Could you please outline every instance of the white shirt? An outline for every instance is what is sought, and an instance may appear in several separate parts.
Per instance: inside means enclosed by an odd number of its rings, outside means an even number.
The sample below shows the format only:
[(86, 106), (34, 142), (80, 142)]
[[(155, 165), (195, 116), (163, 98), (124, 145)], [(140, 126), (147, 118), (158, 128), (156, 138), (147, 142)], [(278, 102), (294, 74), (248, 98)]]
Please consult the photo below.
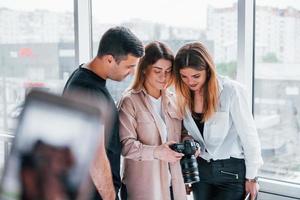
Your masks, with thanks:
[(157, 98), (157, 99), (150, 95), (148, 95), (150, 99), (150, 103), (152, 107), (156, 112), (157, 113), (163, 118), (162, 113), (162, 108), (161, 97)]
[(201, 148), (201, 157), (207, 160), (214, 159), (212, 160), (227, 159), (231, 157), (245, 159), (246, 171), (246, 178), (250, 179), (255, 177), (263, 162), (261, 155), (261, 148), (259, 139), (256, 128), (251, 111), (250, 111), (246, 97), (246, 90), (241, 84), (228, 78), (222, 77), (218, 77), (219, 95), (219, 106), (217, 112), (209, 119), (205, 121), (203, 137), (200, 133), (198, 128), (192, 117), (191, 113), (187, 108), (187, 114), (184, 119), (184, 125), (187, 130), (196, 140), (200, 142)]
[(164, 118), (162, 111), (162, 104), (161, 99), (162, 99), (161, 97), (157, 99), (153, 97), (150, 95), (148, 95), (150, 100), (150, 103), (152, 107), (158, 115), (160, 120), (161, 120), (162, 128), (162, 141), (164, 144), (167, 140), (167, 128), (165, 123)]
[[(152, 107), (155, 111), (158, 116), (158, 119), (161, 120), (162, 136), (162, 143), (166, 143), (167, 141), (167, 128), (165, 122), (165, 121), (162, 110), (162, 105), (161, 100), (162, 98), (160, 97), (157, 99), (153, 97), (150, 95), (148, 95), (150, 100), (150, 103)], [(171, 187), (171, 177), (170, 168), (169, 170), (168, 177), (170, 185)]]

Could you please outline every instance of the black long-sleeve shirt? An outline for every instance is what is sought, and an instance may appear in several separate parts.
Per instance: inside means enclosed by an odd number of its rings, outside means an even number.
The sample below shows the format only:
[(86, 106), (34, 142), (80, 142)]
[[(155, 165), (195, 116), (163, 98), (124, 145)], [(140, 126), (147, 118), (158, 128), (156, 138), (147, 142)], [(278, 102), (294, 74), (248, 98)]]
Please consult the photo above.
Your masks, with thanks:
[[(112, 124), (104, 124), (110, 127), (105, 127), (105, 145), (107, 156), (109, 160), (112, 172), (113, 182), (115, 189), (117, 195), (121, 185), (120, 171), (120, 167), (121, 145), (119, 135), (119, 121), (118, 112), (116, 106), (112, 97), (108, 91), (106, 87), (106, 81), (91, 71), (85, 68), (82, 68), (82, 64), (81, 66), (73, 72), (66, 84), (64, 89), (64, 93), (70, 91), (82, 91), (85, 95), (89, 95), (86, 98), (98, 99), (105, 98), (111, 106), (112, 114)], [(95, 187), (95, 194), (93, 199), (102, 200)]]

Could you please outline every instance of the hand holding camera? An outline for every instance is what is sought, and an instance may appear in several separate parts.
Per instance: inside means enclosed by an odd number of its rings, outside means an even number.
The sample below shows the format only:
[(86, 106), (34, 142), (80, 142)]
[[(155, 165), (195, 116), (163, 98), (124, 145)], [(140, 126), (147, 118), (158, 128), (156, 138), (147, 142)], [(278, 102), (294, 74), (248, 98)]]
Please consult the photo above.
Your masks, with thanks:
[(173, 163), (179, 161), (184, 155), (183, 153), (174, 151), (168, 146), (175, 144), (176, 143), (172, 141), (161, 145), (155, 148), (154, 153), (154, 157), (157, 159), (162, 160), (164, 161)]
[(173, 150), (180, 153), (183, 153), (184, 155), (180, 161), (183, 177), (185, 185), (186, 184), (190, 184), (201, 181), (200, 180), (197, 160), (195, 155), (199, 148), (198, 144), (195, 141), (191, 140), (186, 140), (182, 143), (179, 143), (171, 144), (170, 147)]

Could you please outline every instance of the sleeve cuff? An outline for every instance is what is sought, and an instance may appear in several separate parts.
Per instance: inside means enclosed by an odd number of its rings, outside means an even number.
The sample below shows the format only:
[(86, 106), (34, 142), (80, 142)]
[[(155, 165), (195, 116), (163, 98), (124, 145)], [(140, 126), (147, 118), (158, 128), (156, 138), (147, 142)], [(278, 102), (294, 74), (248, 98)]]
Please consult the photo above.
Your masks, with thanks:
[(253, 179), (257, 176), (258, 172), (258, 168), (254, 167), (247, 167), (246, 165), (246, 179)]
[(155, 146), (143, 145), (143, 148), (142, 152), (140, 161), (141, 160), (152, 160), (156, 159), (154, 157), (154, 149), (157, 147)]

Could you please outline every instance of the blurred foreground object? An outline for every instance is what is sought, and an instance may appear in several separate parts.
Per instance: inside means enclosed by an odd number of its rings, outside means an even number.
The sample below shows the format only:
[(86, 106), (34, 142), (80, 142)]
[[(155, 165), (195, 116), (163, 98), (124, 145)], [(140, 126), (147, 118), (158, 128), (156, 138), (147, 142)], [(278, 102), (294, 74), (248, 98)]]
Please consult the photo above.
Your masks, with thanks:
[(90, 199), (91, 181), (88, 175), (90, 164), (98, 147), (98, 144), (103, 144), (104, 136), (104, 128), (102, 124), (103, 117), (98, 107), (91, 105), (93, 101), (80, 100), (80, 95), (74, 98), (74, 94), (70, 97), (63, 97), (57, 96), (40, 91), (33, 91), (28, 94), (25, 102), (16, 131), (14, 140), (10, 155), (6, 163), (4, 174), (1, 183), (0, 199), (4, 200), (29, 199)]

